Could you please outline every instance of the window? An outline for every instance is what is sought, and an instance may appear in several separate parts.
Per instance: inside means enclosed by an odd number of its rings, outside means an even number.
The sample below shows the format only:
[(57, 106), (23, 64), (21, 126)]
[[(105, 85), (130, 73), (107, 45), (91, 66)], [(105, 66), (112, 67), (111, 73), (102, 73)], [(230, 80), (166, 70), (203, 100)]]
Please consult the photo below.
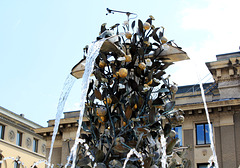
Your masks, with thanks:
[(33, 141), (33, 150), (34, 152), (38, 152), (38, 140), (34, 138)]
[(0, 124), (0, 139), (4, 139), (5, 126)]
[(180, 142), (180, 146), (182, 146), (182, 126), (178, 126), (172, 129), (176, 132), (176, 136), (174, 137), (179, 138)]
[(22, 133), (21, 132), (17, 132), (17, 136), (16, 145), (21, 146), (22, 146)]
[(198, 163), (197, 166), (197, 168), (208, 168), (208, 163)]
[(210, 144), (209, 128), (208, 123), (203, 123), (205, 124), (196, 124), (196, 143), (197, 145)]

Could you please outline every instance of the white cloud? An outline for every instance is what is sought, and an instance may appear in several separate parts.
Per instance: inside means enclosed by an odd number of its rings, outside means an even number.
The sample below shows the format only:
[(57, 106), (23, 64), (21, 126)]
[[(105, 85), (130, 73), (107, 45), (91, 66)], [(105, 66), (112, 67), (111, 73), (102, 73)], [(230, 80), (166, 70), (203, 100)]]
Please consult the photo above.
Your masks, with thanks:
[(183, 10), (182, 27), (186, 29), (204, 30), (210, 33), (206, 38), (206, 41), (203, 41), (201, 48), (205, 50), (205, 52), (215, 53), (215, 55), (227, 52), (233, 52), (237, 50), (240, 44), (240, 25), (238, 21), (239, 19), (237, 14), (239, 9), (238, 9), (240, 5), (240, 1), (236, 0), (230, 0), (226, 1), (220, 0), (210, 0), (208, 5), (204, 8), (191, 7)]
[[(240, 1), (236, 0), (230, 0), (226, 1), (220, 0), (207, 0), (207, 5), (200, 7), (188, 3), (187, 7), (182, 11), (182, 28), (188, 30), (194, 30), (197, 32), (204, 32), (198, 34), (205, 34), (207, 37), (199, 38), (204, 40), (199, 41), (197, 33), (194, 37), (187, 37), (192, 39), (194, 41), (198, 41), (198, 46), (192, 44), (184, 48), (194, 63), (179, 63), (183, 68), (172, 76), (181, 82), (179, 83), (186, 84), (190, 84), (191, 79), (183, 81), (179, 78), (183, 78), (181, 74), (182, 73), (189, 78), (196, 78), (196, 74), (194, 70), (198, 72), (202, 78), (209, 73), (205, 65), (205, 62), (216, 61), (216, 55), (231, 52), (235, 52), (239, 50), (240, 42), (240, 25), (238, 21), (239, 19), (237, 14), (240, 6)], [(199, 68), (196, 70), (196, 66)]]

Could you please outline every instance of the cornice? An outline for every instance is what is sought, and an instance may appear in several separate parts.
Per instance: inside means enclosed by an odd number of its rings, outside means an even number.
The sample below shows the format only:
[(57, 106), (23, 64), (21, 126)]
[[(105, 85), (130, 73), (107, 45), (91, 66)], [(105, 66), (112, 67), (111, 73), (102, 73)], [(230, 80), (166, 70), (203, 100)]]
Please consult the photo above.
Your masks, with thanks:
[(24, 132), (26, 132), (32, 135), (41, 139), (42, 139), (44, 138), (40, 135), (35, 133), (34, 130), (24, 126), (25, 125), (22, 125), (13, 121), (9, 119), (4, 117), (5, 116), (0, 116), (0, 122), (4, 123), (8, 125), (10, 125)]
[(239, 76), (228, 76), (230, 77), (225, 77), (217, 78), (218, 83), (219, 82), (226, 81), (230, 81), (239, 80), (240, 78)]
[[(218, 107), (233, 106), (240, 105), (240, 99), (234, 99), (230, 100), (226, 100), (218, 101), (207, 102), (207, 107), (210, 108)], [(189, 110), (193, 110), (202, 109), (204, 108), (204, 104), (202, 103), (194, 103), (192, 104), (176, 105), (175, 108), (179, 108), (185, 111)]]

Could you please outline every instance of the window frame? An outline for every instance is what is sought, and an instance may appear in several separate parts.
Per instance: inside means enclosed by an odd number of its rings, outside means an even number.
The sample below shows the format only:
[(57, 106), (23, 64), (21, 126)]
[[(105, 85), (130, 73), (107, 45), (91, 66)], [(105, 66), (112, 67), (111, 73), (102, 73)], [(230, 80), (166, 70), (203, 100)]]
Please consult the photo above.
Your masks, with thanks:
[(23, 133), (19, 131), (17, 131), (16, 145), (18, 146), (22, 146), (23, 137)]
[(5, 130), (5, 125), (1, 124), (0, 125), (0, 139), (4, 140)]
[[(195, 123), (195, 133), (196, 141), (196, 145), (210, 145), (211, 144), (210, 139), (210, 133), (209, 136), (209, 141), (207, 144), (206, 131), (206, 126), (209, 132), (210, 131), (208, 127), (208, 123), (206, 122), (202, 122), (204, 123)], [(198, 143), (198, 136), (197, 125), (203, 125), (203, 129), (204, 143), (200, 144), (202, 143)], [(212, 128), (213, 128), (212, 125), (212, 123), (210, 123)]]
[(37, 152), (36, 153), (38, 152), (38, 148), (39, 140), (35, 138), (33, 138), (33, 152)]

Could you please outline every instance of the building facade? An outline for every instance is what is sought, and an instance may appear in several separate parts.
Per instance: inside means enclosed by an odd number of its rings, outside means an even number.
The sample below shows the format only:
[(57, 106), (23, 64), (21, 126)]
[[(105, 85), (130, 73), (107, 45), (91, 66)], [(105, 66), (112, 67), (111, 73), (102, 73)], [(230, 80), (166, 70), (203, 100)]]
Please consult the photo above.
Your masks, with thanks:
[[(213, 131), (213, 139), (218, 161), (219, 168), (234, 168), (240, 165), (240, 96), (240, 66), (239, 62), (240, 58), (240, 52), (217, 55), (217, 61), (206, 63), (206, 64), (214, 79), (214, 82), (203, 84), (209, 114)], [(190, 85), (186, 86), (180, 86), (176, 95), (176, 108), (182, 109), (185, 113), (185, 120), (183, 124), (175, 128), (177, 135), (181, 140), (181, 145), (190, 147), (185, 156), (191, 160), (191, 167), (196, 168), (202, 168), (207, 167), (208, 162), (212, 155), (212, 151), (210, 147), (209, 130), (203, 102), (199, 85)], [(52, 163), (55, 165), (64, 165), (67, 161), (67, 157), (74, 142), (78, 125), (79, 112), (68, 112), (64, 113), (64, 117), (60, 122), (59, 128), (54, 145), (52, 157)], [(35, 132), (43, 136), (46, 140), (47, 156), (51, 145), (51, 141), (54, 125), (54, 120), (48, 120), (48, 127), (35, 129)], [(88, 121), (85, 117), (83, 121), (87, 122)]]
[[(0, 168), (5, 168), (9, 167), (14, 168), (24, 167), (29, 168), (34, 165), (34, 163), (40, 162), (46, 159), (46, 142), (41, 135), (34, 133), (34, 129), (43, 127), (25, 118), (23, 114), (19, 115), (12, 112), (0, 106), (0, 164)], [(40, 168), (45, 168), (45, 163), (40, 163), (35, 167)]]
[[(217, 61), (206, 63), (209, 70), (213, 76), (215, 82), (203, 84), (208, 110), (213, 131), (213, 139), (215, 146), (218, 162), (220, 168), (234, 168), (240, 166), (240, 143), (239, 139), (240, 135), (240, 66), (239, 62), (240, 58), (240, 52), (239, 52), (217, 55)], [(191, 147), (188, 151), (187, 158), (191, 158), (192, 167), (201, 168), (206, 167), (209, 159), (212, 155), (212, 151), (210, 147), (209, 131), (206, 116), (199, 85), (191, 85), (187, 86), (180, 86), (176, 96), (176, 108), (181, 108), (185, 113), (185, 121), (181, 127), (182, 141), (182, 145)]]
[[(76, 134), (78, 127), (79, 111), (73, 111), (71, 112), (66, 112), (64, 113), (64, 117), (60, 121), (59, 127), (55, 140), (53, 147), (53, 149), (51, 159), (51, 164), (54, 164), (55, 166), (59, 166), (59, 167), (66, 164), (67, 163), (67, 159), (70, 153), (71, 147), (73, 146), (76, 136)], [(49, 120), (48, 123), (48, 127), (35, 129), (35, 132), (40, 135), (43, 136), (47, 143), (46, 144), (47, 158), (49, 157), (49, 153), (51, 146), (52, 137), (55, 123), (55, 120)], [(83, 122), (88, 122), (87, 118), (83, 117)], [(85, 131), (80, 131), (83, 132)]]

